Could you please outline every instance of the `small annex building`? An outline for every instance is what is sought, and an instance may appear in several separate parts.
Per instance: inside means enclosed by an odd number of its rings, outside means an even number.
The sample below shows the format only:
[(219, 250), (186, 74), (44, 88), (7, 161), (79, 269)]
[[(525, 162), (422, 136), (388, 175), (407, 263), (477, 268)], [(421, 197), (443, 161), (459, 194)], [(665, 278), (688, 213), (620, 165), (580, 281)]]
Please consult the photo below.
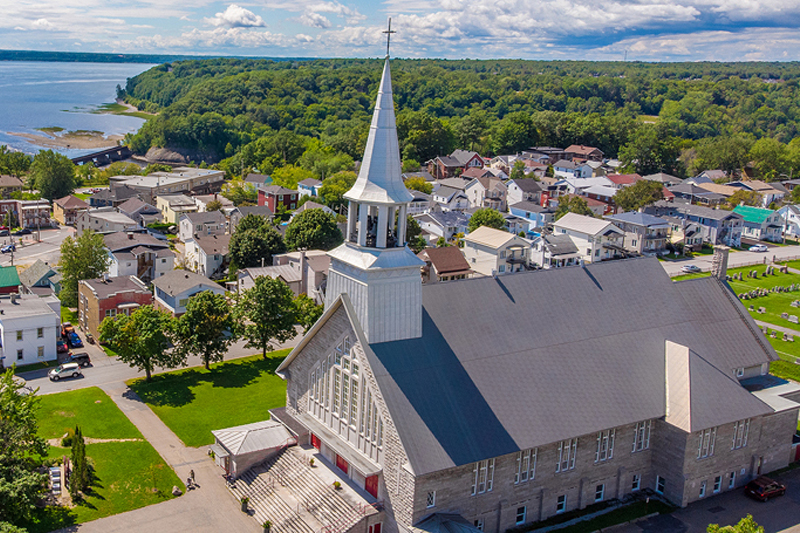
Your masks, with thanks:
[(217, 465), (225, 469), (227, 475), (236, 478), (252, 466), (268, 459), (284, 447), (296, 444), (296, 439), (281, 422), (273, 420), (267, 420), (258, 422), (212, 431), (215, 441), (210, 447)]

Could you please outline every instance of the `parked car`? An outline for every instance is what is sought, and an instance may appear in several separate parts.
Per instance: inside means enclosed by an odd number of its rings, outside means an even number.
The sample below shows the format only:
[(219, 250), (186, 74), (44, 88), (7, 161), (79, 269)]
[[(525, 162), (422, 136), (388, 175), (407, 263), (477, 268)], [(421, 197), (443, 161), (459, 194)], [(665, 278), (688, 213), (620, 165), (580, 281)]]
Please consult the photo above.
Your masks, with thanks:
[(31, 229), (23, 228), (13, 233), (14, 236), (20, 236), (33, 234), (32, 233)]
[(61, 324), (61, 336), (65, 338), (66, 339), (70, 333), (74, 331), (74, 327), (72, 326), (70, 322), (66, 322)]
[(8, 236), (10, 235), (10, 231), (7, 229), (3, 230), (0, 230), (0, 237)]
[(62, 378), (70, 377), (75, 378), (82, 375), (80, 367), (77, 363), (65, 363), (53, 369), (47, 374), (51, 381), (57, 381)]
[(0, 253), (6, 253), (13, 252), (17, 251), (14, 244), (8, 244), (3, 246), (0, 249)]
[(72, 347), (83, 347), (83, 344), (80, 338), (76, 332), (73, 331), (68, 334), (67, 339), (68, 344)]
[(67, 353), (69, 350), (67, 343), (63, 340), (57, 340), (57, 353)]
[(681, 269), (682, 272), (687, 273), (696, 273), (701, 271), (701, 270), (698, 266), (689, 264), (691, 265), (684, 265)]
[(80, 353), (71, 354), (63, 363), (77, 363), (81, 367), (86, 367), (91, 365), (91, 359), (87, 353), (82, 352)]
[(766, 502), (771, 498), (784, 495), (786, 491), (786, 485), (765, 476), (761, 476), (751, 481), (745, 485), (745, 494), (755, 499)]
[(749, 251), (754, 252), (765, 252), (769, 251), (767, 246), (762, 244), (757, 244), (759, 245), (754, 245), (749, 248)]

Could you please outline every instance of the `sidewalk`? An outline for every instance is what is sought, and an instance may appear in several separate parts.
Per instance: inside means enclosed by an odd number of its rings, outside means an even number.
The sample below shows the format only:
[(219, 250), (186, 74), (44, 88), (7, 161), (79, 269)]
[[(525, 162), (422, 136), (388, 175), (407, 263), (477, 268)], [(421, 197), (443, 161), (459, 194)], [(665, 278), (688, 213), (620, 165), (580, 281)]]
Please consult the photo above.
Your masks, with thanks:
[(164, 531), (186, 531), (216, 533), (226, 531), (244, 532), (261, 530), (251, 518), (240, 511), (239, 506), (227, 489), (220, 470), (206, 454), (205, 448), (187, 448), (140, 398), (123, 383), (101, 384), (104, 390), (178, 475), (183, 480), (188, 479), (190, 470), (194, 470), (197, 488), (188, 491), (182, 496), (169, 501), (67, 528), (62, 532), (101, 533), (130, 532), (153, 533)]

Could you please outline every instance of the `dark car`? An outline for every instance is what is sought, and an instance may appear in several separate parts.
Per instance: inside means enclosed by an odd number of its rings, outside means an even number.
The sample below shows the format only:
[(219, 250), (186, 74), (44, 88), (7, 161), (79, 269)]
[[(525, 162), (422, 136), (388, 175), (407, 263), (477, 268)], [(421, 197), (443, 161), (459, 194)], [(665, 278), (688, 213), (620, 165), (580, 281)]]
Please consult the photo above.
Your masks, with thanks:
[(68, 344), (72, 347), (83, 347), (83, 344), (78, 334), (73, 331), (68, 334), (67, 339)]
[(5, 253), (15, 252), (16, 250), (15, 246), (12, 242), (12, 244), (8, 244), (3, 246), (0, 249), (0, 253), (6, 254)]
[(69, 349), (67, 343), (63, 340), (58, 340), (57, 343), (57, 353), (65, 353), (69, 351)]
[(766, 502), (771, 498), (784, 495), (786, 491), (786, 486), (779, 482), (770, 478), (762, 476), (749, 482), (745, 487), (745, 494), (755, 499)]
[(87, 353), (76, 353), (71, 355), (66, 359), (65, 359), (64, 363), (76, 363), (82, 367), (88, 367), (91, 363), (91, 359)]
[(27, 235), (31, 234), (32, 232), (30, 229), (24, 228), (13, 233), (14, 236), (18, 236)]
[(0, 237), (7, 236), (11, 235), (10, 234), (10, 231), (7, 229), (2, 229), (4, 230), (0, 230)]

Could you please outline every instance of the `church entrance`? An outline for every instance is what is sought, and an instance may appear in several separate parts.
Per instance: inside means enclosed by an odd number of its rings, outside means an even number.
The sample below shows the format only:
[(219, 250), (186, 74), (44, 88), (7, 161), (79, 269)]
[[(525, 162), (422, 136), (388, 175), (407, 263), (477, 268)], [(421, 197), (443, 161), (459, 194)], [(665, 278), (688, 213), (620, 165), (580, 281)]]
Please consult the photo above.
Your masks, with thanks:
[(311, 433), (311, 443), (314, 448), (318, 450), (320, 450), (321, 446), (321, 442), (319, 438), (315, 435)]
[(347, 461), (339, 455), (337, 453), (336, 458), (336, 466), (346, 474), (348, 474), (349, 465)]
[(370, 494), (377, 499), (378, 495), (378, 475), (374, 475), (366, 478), (365, 483), (365, 490)]

